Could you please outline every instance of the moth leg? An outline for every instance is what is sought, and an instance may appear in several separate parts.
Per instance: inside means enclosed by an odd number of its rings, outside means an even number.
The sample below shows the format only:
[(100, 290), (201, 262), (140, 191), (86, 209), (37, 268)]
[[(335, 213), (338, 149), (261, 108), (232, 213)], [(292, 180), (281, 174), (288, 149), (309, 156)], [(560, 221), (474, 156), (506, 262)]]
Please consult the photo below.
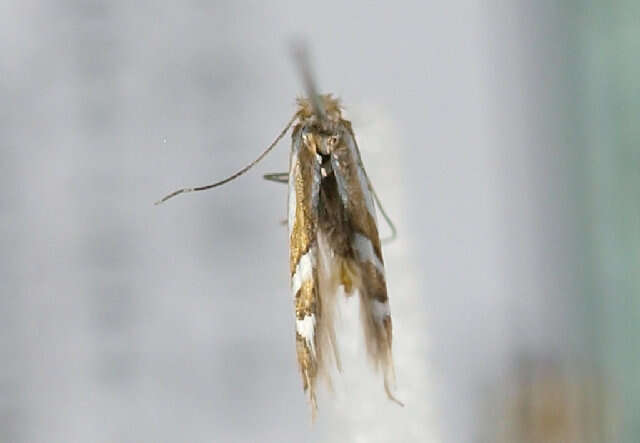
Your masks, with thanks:
[[(269, 173), (262, 175), (265, 180), (277, 183), (287, 184), (289, 179), (289, 172), (283, 172), (279, 173)], [(279, 225), (286, 226), (289, 220), (284, 219), (279, 222)]]
[(285, 184), (288, 183), (289, 177), (289, 172), (282, 172), (280, 173), (268, 173), (263, 175), (263, 178), (268, 181)]

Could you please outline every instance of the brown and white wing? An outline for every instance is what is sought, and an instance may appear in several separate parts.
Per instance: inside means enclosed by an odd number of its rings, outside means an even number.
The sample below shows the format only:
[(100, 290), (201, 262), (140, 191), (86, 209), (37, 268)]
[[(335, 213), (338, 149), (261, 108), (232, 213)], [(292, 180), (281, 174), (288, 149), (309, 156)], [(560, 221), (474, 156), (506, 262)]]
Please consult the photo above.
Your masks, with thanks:
[(360, 293), (361, 315), (368, 354), (375, 368), (381, 368), (383, 372), (385, 390), (389, 398), (399, 403), (392, 395), (390, 388), (394, 381), (394, 374), (392, 356), (392, 324), (387, 293), (384, 266), (377, 226), (373, 197), (361, 160), (353, 132), (349, 123), (343, 120), (344, 126), (339, 143), (331, 155), (332, 168), (336, 178), (337, 187), (344, 210), (344, 217), (348, 240), (352, 255), (349, 265), (350, 272), (343, 273), (345, 290), (351, 286)]
[(320, 179), (320, 164), (315, 153), (305, 145), (299, 126), (294, 129), (290, 161), (288, 223), (289, 227), (291, 291), (294, 298), (296, 323), (296, 345), (297, 357), (305, 391), (308, 392), (313, 413), (316, 409), (315, 387), (320, 363), (317, 330), (321, 314), (318, 280), (317, 207)]

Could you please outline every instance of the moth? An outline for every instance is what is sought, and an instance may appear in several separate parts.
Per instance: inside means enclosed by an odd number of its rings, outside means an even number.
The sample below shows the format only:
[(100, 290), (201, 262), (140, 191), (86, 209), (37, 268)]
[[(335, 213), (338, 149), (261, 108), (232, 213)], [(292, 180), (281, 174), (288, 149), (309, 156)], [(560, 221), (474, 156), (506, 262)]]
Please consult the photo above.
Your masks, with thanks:
[(160, 203), (182, 193), (205, 190), (222, 185), (242, 175), (268, 154), (292, 127), (292, 140), (288, 173), (265, 174), (264, 179), (288, 184), (288, 211), (290, 288), (295, 307), (296, 353), (304, 390), (309, 399), (314, 417), (317, 409), (316, 391), (318, 379), (323, 375), (328, 376), (329, 365), (333, 363), (341, 370), (334, 324), (336, 299), (343, 292), (348, 298), (357, 293), (360, 297), (361, 319), (367, 354), (374, 367), (383, 371), (385, 392), (389, 398), (402, 405), (390, 392), (394, 377), (392, 357), (392, 323), (386, 284), (384, 263), (376, 219), (375, 202), (395, 235), (395, 228), (384, 211), (366, 173), (351, 123), (343, 117), (339, 100), (330, 95), (318, 95), (307, 69), (302, 70), (308, 97), (298, 99), (296, 113), (271, 145), (254, 161), (228, 178), (210, 185), (180, 189), (163, 198)]

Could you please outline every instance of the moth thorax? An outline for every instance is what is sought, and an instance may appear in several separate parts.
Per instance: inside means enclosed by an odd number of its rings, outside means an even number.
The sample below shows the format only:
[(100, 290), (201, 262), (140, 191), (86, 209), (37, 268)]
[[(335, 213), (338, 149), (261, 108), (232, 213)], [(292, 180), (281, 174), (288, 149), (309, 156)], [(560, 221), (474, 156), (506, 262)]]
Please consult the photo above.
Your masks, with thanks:
[(323, 156), (326, 156), (331, 154), (339, 143), (340, 138), (337, 132), (333, 131), (324, 131), (316, 129), (302, 134), (306, 145), (316, 153)]
[(319, 154), (324, 155), (330, 155), (335, 149), (339, 142), (339, 136), (336, 132), (331, 132), (327, 134), (325, 133), (320, 136), (321, 141), (318, 145), (317, 149)]

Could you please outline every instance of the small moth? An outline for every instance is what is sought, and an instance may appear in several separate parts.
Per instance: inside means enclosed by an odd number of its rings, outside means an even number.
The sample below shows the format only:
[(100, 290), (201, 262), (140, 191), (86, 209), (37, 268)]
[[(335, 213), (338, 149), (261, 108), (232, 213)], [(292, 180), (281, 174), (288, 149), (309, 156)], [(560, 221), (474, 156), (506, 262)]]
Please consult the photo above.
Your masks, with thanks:
[(265, 179), (288, 184), (288, 209), (290, 290), (295, 306), (296, 352), (304, 389), (308, 396), (314, 417), (317, 409), (316, 394), (317, 381), (320, 375), (328, 375), (328, 366), (332, 361), (341, 370), (333, 321), (336, 300), (341, 288), (346, 296), (351, 296), (357, 292), (360, 298), (361, 318), (368, 356), (376, 369), (381, 369), (384, 376), (384, 388), (389, 398), (400, 404), (390, 392), (394, 376), (392, 357), (392, 324), (386, 285), (384, 264), (376, 220), (375, 201), (395, 236), (395, 228), (382, 208), (364, 168), (351, 123), (343, 118), (339, 100), (330, 95), (320, 95), (316, 93), (303, 53), (298, 53), (308, 97), (297, 99), (297, 111), (273, 143), (249, 165), (224, 180), (206, 186), (180, 189), (168, 195), (157, 203), (163, 202), (181, 193), (204, 190), (219, 186), (241, 176), (268, 154), (293, 125), (288, 173), (265, 174)]

